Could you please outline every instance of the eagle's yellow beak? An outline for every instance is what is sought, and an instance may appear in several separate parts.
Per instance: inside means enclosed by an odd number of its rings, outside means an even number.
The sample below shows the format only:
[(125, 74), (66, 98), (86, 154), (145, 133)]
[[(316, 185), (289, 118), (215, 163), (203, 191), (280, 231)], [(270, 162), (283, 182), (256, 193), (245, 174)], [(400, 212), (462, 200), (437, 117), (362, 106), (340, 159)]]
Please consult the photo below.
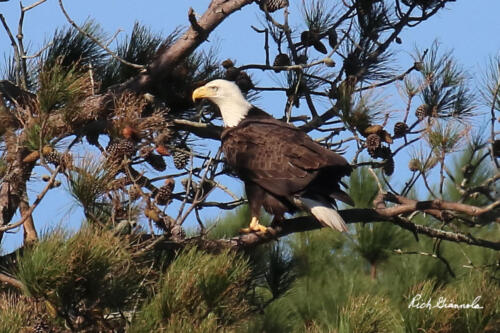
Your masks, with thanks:
[(210, 89), (205, 86), (203, 86), (194, 90), (192, 94), (192, 98), (193, 102), (197, 102), (195, 101), (202, 98), (213, 97), (214, 95), (214, 91)]

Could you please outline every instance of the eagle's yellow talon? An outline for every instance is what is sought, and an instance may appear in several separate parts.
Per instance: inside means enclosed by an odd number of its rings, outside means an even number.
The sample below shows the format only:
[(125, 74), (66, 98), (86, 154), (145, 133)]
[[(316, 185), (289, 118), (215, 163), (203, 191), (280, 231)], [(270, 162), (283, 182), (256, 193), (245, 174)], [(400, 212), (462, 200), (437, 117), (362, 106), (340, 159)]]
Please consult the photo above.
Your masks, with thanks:
[(253, 230), (257, 232), (259, 232), (266, 233), (268, 228), (264, 226), (259, 224), (260, 225), (256, 226)]
[(260, 224), (257, 217), (252, 217), (252, 219), (248, 228), (244, 228), (240, 229), (240, 233), (263, 232), (262, 233), (268, 232), (267, 231), (268, 228)]

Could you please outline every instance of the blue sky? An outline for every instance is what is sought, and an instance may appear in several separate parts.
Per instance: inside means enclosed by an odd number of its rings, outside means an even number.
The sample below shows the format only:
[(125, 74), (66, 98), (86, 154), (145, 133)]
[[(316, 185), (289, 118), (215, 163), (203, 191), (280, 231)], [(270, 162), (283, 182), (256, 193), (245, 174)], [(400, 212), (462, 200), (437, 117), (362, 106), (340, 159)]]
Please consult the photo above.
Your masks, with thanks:
[[(406, 31), (401, 35), (403, 43), (396, 51), (400, 68), (405, 68), (413, 62), (409, 54), (415, 46), (428, 48), (436, 38), (445, 50), (453, 49), (455, 56), (472, 76), (483, 70), (490, 56), (498, 55), (500, 50), (500, 21), (497, 16), (500, 11), (500, 0), (483, 0), (477, 1), (457, 0), (430, 20), (415, 28)], [(65, 6), (70, 15), (78, 24), (91, 17), (99, 23), (109, 36), (121, 29), (120, 37), (124, 37), (131, 29), (135, 21), (151, 27), (155, 31), (166, 34), (178, 26), (187, 26), (187, 11), (191, 5), (197, 13), (203, 13), (209, 1), (172, 1), (158, 0), (144, 1), (89, 0), (85, 1), (65, 1)], [(257, 19), (259, 12), (257, 5), (251, 5), (229, 17), (209, 38), (210, 42), (205, 44), (217, 47), (221, 59), (229, 58), (237, 59), (238, 64), (262, 62), (264, 58), (262, 36), (255, 34), (250, 25), (259, 25)], [(50, 37), (55, 29), (67, 24), (58, 6), (58, 0), (50, 0), (25, 14), (24, 39), (31, 53), (37, 52)], [(71, 219), (82, 220), (82, 215), (76, 210), (70, 210), (72, 203), (67, 200), (68, 194), (62, 190), (49, 191), (47, 198), (36, 210), (34, 216), (36, 221), (47, 227), (61, 223), (67, 215), (76, 212)], [(0, 2), (0, 11), (5, 17), (14, 34), (16, 34), (19, 17), (19, 2), (12, 0), (8, 2)], [(275, 93), (264, 93), (256, 103), (261, 106), (282, 108), (282, 96)], [(11, 250), (21, 243), (22, 232), (5, 236), (2, 246), (5, 250)], [(6, 55), (11, 53), (12, 48), (4, 30), (0, 29), (0, 52)], [(265, 86), (273, 83), (272, 79), (266, 74), (255, 72), (259, 85)], [(291, 0), (291, 17), (300, 18), (299, 1)], [(30, 194), (33, 200), (37, 192), (36, 187)], [(237, 185), (234, 191), (239, 193), (241, 186)], [(0, 55), (0, 66), (4, 60)], [(22, 2), (26, 6), (32, 2)], [(301, 26), (296, 19), (294, 24)]]

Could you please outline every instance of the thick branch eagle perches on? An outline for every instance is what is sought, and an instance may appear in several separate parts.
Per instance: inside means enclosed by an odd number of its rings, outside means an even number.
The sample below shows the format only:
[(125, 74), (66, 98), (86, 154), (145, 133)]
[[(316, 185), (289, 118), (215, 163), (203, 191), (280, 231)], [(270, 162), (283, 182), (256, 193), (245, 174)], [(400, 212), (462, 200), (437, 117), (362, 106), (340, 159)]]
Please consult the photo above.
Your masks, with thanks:
[(220, 110), (225, 128), (221, 135), (222, 149), (227, 162), (244, 183), (252, 217), (249, 228), (243, 230), (247, 232), (256, 231), (265, 232), (267, 228), (259, 224), (259, 217), (261, 207), (274, 216), (274, 222), (283, 222), (285, 212), (291, 213), (301, 210), (310, 213), (323, 225), (341, 231), (347, 231), (346, 224), (336, 210), (335, 198), (353, 206), (353, 201), (339, 186), (341, 178), (350, 174), (352, 170), (346, 159), (334, 152), (323, 147), (314, 141), (305, 133), (291, 125), (275, 119), (265, 112), (250, 104), (245, 98), (236, 84), (225, 80), (214, 80), (195, 90), (192, 96), (193, 100), (205, 98), (216, 104)]

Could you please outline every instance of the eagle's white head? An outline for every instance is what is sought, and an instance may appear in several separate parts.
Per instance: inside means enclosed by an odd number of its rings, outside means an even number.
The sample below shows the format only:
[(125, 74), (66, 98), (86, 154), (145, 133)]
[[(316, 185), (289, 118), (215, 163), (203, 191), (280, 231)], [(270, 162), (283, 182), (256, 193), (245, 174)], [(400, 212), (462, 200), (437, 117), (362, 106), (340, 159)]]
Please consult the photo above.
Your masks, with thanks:
[(225, 127), (232, 127), (236, 126), (245, 118), (252, 106), (245, 98), (237, 85), (233, 82), (221, 79), (217, 79), (209, 82), (205, 85), (194, 90), (192, 97), (195, 102), (197, 99), (206, 98), (217, 105), (221, 113)]

